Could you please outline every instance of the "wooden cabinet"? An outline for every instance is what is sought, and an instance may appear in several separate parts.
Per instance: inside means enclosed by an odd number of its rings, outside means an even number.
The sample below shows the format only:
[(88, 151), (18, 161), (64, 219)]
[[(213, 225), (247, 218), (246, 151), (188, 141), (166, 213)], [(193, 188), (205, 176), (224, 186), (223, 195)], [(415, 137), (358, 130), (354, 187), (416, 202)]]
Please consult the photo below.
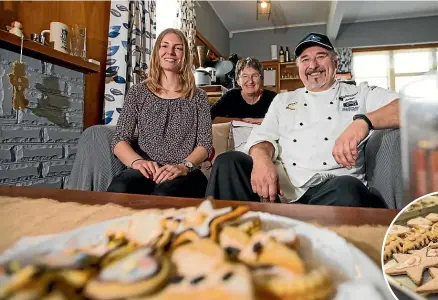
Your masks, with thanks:
[(264, 70), (271, 70), (271, 69), (276, 71), (276, 75), (275, 86), (268, 86), (264, 85), (263, 88), (274, 91), (278, 93), (282, 91), (291, 91), (295, 90), (304, 86), (298, 75), (298, 69), (295, 62), (281, 63), (277, 61), (263, 61), (262, 64)]

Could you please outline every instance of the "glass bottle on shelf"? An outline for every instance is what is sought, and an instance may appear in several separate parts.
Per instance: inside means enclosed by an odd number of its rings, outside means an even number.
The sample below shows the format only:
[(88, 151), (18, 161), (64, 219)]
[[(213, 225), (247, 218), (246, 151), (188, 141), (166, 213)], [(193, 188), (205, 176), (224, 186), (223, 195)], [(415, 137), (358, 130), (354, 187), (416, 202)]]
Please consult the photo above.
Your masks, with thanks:
[(290, 62), (290, 55), (288, 47), (286, 47), (285, 56), (285, 60), (286, 62)]
[(282, 62), (280, 63), (285, 62), (285, 56), (284, 51), (282, 46), (280, 46), (279, 57), (279, 61)]

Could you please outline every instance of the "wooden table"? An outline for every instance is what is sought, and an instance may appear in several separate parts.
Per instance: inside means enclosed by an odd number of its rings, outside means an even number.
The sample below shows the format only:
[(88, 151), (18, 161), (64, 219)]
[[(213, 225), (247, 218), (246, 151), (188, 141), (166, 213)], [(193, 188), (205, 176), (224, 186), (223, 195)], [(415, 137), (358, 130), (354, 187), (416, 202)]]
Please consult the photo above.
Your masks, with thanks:
[[(220, 207), (240, 205), (244, 204), (249, 206), (251, 210), (271, 213), (304, 221), (316, 223), (327, 226), (340, 225), (384, 225), (388, 226), (392, 221), (399, 211), (390, 209), (358, 208), (304, 205), (300, 204), (277, 204), (216, 200), (214, 202), (215, 207)], [(182, 198), (124, 194), (100, 192), (94, 192), (70, 190), (47, 189), (28, 187), (6, 187), (0, 187), (0, 196), (39, 198), (48, 198), (64, 202), (75, 202), (83, 204), (103, 204), (112, 203), (136, 209), (182, 207), (198, 205), (203, 199)]]

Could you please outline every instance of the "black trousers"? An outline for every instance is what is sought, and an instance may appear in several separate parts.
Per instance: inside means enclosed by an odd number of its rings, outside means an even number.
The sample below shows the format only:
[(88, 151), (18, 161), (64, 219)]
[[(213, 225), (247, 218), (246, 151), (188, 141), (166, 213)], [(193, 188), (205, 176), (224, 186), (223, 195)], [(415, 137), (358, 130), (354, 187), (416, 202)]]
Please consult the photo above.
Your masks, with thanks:
[[(233, 151), (224, 153), (217, 157), (214, 164), (207, 187), (206, 196), (211, 196), (217, 199), (249, 201), (260, 202), (260, 197), (252, 191), (250, 180), (253, 162), (251, 157), (241, 152)], [(337, 176), (309, 189), (296, 203), (316, 205), (351, 206), (352, 207), (386, 207), (383, 200), (372, 194), (364, 184), (356, 178), (351, 176)]]
[(139, 171), (135, 169), (127, 169), (115, 176), (107, 190), (109, 192), (124, 193), (141, 194), (178, 197), (197, 198), (202, 198), (204, 197), (207, 184), (207, 179), (203, 173), (199, 170), (194, 171), (185, 176), (178, 177), (172, 180), (168, 180), (157, 185), (153, 180), (147, 178)]

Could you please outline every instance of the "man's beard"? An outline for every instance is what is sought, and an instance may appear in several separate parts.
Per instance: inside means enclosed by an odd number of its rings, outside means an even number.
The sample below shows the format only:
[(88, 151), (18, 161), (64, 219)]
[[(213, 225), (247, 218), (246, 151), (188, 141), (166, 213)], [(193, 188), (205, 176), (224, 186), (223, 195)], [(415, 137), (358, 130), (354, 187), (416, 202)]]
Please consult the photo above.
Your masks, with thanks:
[[(309, 83), (311, 89), (318, 89), (324, 86), (327, 82), (327, 76), (326, 76), (319, 82)], [(326, 74), (326, 69), (322, 67), (316, 67), (318, 68), (310, 69), (306, 70), (305, 75), (308, 76), (313, 73), (316, 72), (321, 72), (319, 73), (325, 72)], [(313, 81), (316, 81), (317, 79), (311, 77)]]

